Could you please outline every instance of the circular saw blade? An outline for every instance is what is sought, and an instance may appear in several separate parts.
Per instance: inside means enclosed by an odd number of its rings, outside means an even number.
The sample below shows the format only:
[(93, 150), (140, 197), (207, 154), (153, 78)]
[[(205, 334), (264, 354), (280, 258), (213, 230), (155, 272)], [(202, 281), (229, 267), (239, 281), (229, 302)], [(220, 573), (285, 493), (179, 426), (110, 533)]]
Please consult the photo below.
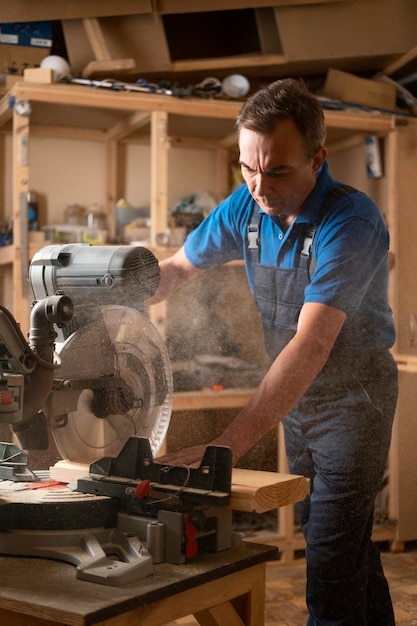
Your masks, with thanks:
[(61, 381), (71, 381), (53, 394), (49, 410), (54, 441), (62, 458), (81, 463), (89, 463), (104, 456), (117, 456), (130, 436), (148, 437), (154, 456), (160, 449), (169, 424), (172, 406), (172, 376), (169, 358), (163, 341), (155, 327), (135, 309), (122, 306), (105, 306), (98, 309), (97, 320), (76, 331), (63, 344), (58, 352), (62, 367), (57, 372)]

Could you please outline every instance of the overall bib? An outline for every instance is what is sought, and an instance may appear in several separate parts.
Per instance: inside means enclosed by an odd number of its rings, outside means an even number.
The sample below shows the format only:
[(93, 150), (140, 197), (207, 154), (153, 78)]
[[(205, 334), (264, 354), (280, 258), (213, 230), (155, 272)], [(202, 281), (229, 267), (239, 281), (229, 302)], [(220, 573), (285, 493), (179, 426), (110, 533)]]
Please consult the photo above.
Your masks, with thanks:
[[(382, 569), (379, 552), (371, 541), (374, 501), (381, 486), (388, 455), (397, 396), (397, 368), (388, 350), (362, 354), (336, 342), (328, 361), (309, 389), (283, 422), (288, 463), (292, 473), (303, 475), (311, 479), (311, 495), (297, 506), (298, 520), (306, 540), (308, 626), (394, 626), (394, 616), (387, 582)], [(273, 360), (295, 335), (299, 313), (304, 301), (304, 291), (310, 280), (308, 255), (301, 253), (299, 266), (292, 269), (261, 265), (259, 260), (253, 262), (254, 278), (254, 295), (263, 326), (268, 353)]]

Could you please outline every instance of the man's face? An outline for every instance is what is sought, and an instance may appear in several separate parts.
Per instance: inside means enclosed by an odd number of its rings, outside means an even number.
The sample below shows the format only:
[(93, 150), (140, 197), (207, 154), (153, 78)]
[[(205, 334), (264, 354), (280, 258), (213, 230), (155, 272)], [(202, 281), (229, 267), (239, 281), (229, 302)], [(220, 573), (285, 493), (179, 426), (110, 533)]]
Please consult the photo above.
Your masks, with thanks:
[(313, 158), (308, 159), (305, 153), (301, 134), (292, 120), (283, 120), (278, 122), (272, 134), (265, 136), (242, 127), (239, 135), (240, 163), (243, 177), (253, 198), (264, 211), (270, 215), (279, 216), (283, 226), (288, 228), (300, 212), (304, 201), (316, 184), (317, 173), (327, 155), (326, 149), (322, 147)]

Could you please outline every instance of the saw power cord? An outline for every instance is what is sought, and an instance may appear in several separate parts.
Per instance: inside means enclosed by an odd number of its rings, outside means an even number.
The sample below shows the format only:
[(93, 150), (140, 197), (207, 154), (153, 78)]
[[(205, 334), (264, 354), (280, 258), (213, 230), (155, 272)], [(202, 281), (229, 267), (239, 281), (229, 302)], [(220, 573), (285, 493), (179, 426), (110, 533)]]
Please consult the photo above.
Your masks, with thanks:
[(181, 493), (184, 488), (186, 488), (189, 482), (191, 473), (190, 467), (184, 464), (179, 465), (167, 466), (161, 469), (162, 472), (168, 473), (171, 469), (176, 468), (180, 468), (185, 469), (187, 473), (185, 481), (181, 486), (179, 486), (178, 490), (164, 498), (159, 499), (155, 499), (148, 502), (148, 505), (152, 506), (152, 505), (166, 502), (176, 497)]

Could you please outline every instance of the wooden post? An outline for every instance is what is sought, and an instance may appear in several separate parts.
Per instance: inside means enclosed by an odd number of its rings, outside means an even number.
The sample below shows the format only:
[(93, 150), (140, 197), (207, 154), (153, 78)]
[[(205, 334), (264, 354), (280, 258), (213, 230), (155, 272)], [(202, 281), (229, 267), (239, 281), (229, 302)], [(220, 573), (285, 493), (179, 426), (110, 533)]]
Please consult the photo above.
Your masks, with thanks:
[(13, 116), (13, 236), (14, 241), (13, 245), (14, 251), (13, 276), (14, 291), (13, 306), (13, 314), (21, 317), (16, 320), (20, 323), (23, 334), (29, 330), (29, 305), (28, 300), (30, 289), (28, 282), (29, 253), (27, 219), (27, 194), (29, 190), (29, 138), (30, 120), (29, 115), (19, 115), (14, 109)]
[(169, 141), (167, 132), (168, 122), (168, 113), (164, 111), (154, 111), (151, 115), (151, 244), (155, 245), (155, 237), (156, 233), (167, 230), (168, 202), (168, 159)]

